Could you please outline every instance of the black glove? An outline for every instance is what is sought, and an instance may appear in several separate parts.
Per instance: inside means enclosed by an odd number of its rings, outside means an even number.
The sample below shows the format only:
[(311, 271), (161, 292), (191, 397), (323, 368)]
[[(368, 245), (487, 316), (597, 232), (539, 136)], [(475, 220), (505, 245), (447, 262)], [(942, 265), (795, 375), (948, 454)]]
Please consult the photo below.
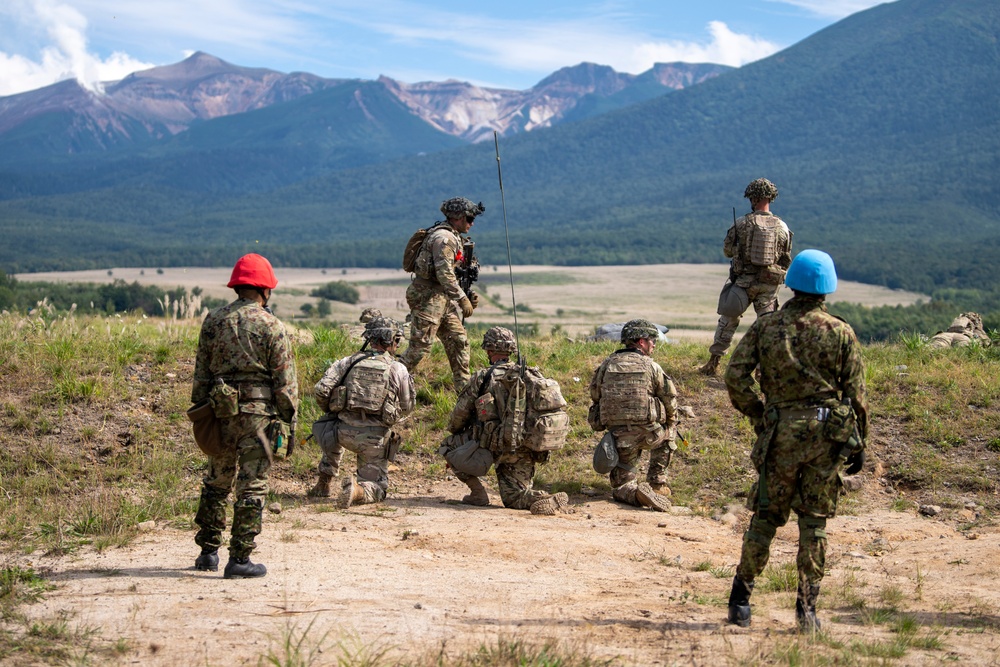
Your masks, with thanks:
[(845, 471), (847, 475), (853, 475), (857, 474), (862, 470), (865, 463), (865, 453), (863, 449), (853, 453), (847, 458)]

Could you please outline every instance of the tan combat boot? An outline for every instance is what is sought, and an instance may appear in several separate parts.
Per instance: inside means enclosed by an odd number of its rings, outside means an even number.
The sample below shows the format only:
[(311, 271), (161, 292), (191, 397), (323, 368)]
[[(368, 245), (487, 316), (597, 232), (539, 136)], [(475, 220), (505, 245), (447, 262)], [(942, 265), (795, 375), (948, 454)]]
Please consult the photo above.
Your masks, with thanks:
[(487, 491), (478, 477), (474, 477), (465, 482), (470, 489), (471, 493), (463, 497), (461, 503), (476, 506), (488, 506), (490, 502)]
[(318, 497), (327, 498), (331, 496), (331, 486), (332, 476), (324, 473), (319, 473), (318, 480), (313, 488), (306, 492), (308, 497)]
[(349, 475), (344, 481), (340, 495), (338, 499), (339, 508), (346, 509), (354, 504), (358, 504), (365, 499), (364, 489), (358, 484), (354, 475)]
[(703, 374), (709, 376), (714, 376), (718, 374), (721, 359), (720, 355), (712, 354), (707, 363), (700, 367), (698, 371)]
[(656, 493), (661, 496), (668, 497), (672, 495), (672, 491), (666, 484), (662, 483), (656, 483), (650, 482), (649, 485), (652, 491)]
[(636, 492), (636, 500), (641, 506), (650, 508), (657, 511), (667, 512), (671, 506), (670, 500), (654, 492), (648, 483), (643, 482), (638, 484)]

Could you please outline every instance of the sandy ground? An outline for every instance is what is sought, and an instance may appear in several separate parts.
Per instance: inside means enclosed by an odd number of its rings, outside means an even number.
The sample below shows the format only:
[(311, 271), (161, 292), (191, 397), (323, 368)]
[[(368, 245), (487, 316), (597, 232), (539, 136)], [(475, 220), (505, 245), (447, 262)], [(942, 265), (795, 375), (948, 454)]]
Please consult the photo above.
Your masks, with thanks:
[[(326, 648), (315, 664), (333, 664), (345, 653), (414, 660), (443, 652), (451, 657), (501, 638), (539, 644), (555, 639), (563, 649), (625, 665), (732, 664), (794, 643), (794, 593), (755, 594), (753, 627), (745, 630), (724, 624), (725, 604), (747, 514), (741, 510), (715, 518), (680, 507), (668, 515), (619, 505), (604, 496), (573, 496), (575, 513), (545, 517), (499, 507), (473, 508), (455, 503), (465, 487), (451, 477), (433, 485), (395, 490), (386, 504), (341, 510), (322, 500), (290, 507), (305, 489), (285, 489), (287, 510), (268, 514), (254, 559), (268, 564), (268, 576), (255, 580), (224, 580), (219, 573), (196, 572), (192, 567), (197, 551), (191, 531), (157, 527), (126, 547), (59, 558), (27, 557), (58, 586), (44, 601), (26, 608), (32, 618), (68, 617), (74, 625), (99, 627), (101, 641), (127, 643), (129, 650), (110, 664), (177, 665), (253, 665), (270, 651), (281, 657), (284, 637), (310, 627), (304, 646)], [(1000, 643), (996, 573), (1000, 560), (1000, 532), (985, 529), (973, 539), (958, 532), (954, 521), (897, 512), (879, 511), (833, 519), (820, 614), (830, 642), (891, 643), (895, 636), (887, 625), (867, 622), (849, 602), (862, 597), (873, 610), (891, 600), (918, 622), (920, 636), (939, 636), (940, 648), (910, 650), (894, 664), (914, 665), (954, 660), (961, 664), (996, 664)], [(795, 562), (795, 528), (781, 529), (773, 549), (773, 564)], [(880, 495), (880, 485), (867, 474), (865, 494)], [(707, 562), (722, 571), (698, 571), (697, 564)]]
[[(669, 337), (710, 341), (718, 317), (715, 312), (719, 292), (728, 275), (728, 264), (671, 264), (667, 265), (576, 267), (520, 266), (514, 268), (514, 294), (519, 305), (530, 307), (532, 312), (518, 313), (519, 324), (537, 323), (541, 333), (548, 333), (555, 324), (561, 325), (568, 336), (587, 336), (600, 324), (644, 317), (672, 328)], [(300, 269), (276, 268), (279, 284), (272, 300), (280, 317), (299, 315), (301, 305), (317, 301), (308, 292), (328, 282), (340, 280), (358, 285), (362, 297), (358, 305), (332, 303), (332, 320), (355, 321), (365, 307), (378, 307), (384, 314), (401, 319), (406, 316), (405, 291), (410, 276), (399, 269)], [(207, 295), (226, 299), (233, 293), (225, 287), (230, 274), (229, 268), (114, 268), (110, 270), (17, 274), (17, 280), (85, 282), (109, 282), (116, 279), (171, 288), (182, 286), (189, 290), (200, 286)], [(841, 280), (833, 300), (874, 305), (905, 305), (928, 298), (920, 294)], [(494, 323), (512, 323), (512, 318), (484, 298), (474, 317)], [(555, 273), (565, 284), (551, 285), (532, 284), (530, 279), (518, 283), (519, 274)], [(493, 284), (485, 290), (503, 306), (511, 307), (510, 284)], [(483, 267), (482, 273), (492, 280), (509, 277), (505, 267)], [(792, 295), (783, 287), (779, 299), (785, 301)], [(753, 321), (752, 313), (744, 321), (743, 328)]]

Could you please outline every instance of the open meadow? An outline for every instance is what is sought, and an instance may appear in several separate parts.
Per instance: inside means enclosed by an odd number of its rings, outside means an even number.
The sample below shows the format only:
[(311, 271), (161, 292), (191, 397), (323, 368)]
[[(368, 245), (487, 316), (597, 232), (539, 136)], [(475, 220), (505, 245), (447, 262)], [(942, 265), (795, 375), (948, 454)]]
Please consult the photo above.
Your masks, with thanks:
[[(729, 405), (723, 384), (694, 372), (705, 356), (702, 342), (682, 341), (655, 349), (654, 356), (677, 381), (681, 403), (692, 410), (679, 427), (690, 443), (670, 464), (673, 511), (662, 514), (611, 502), (607, 480), (589, 467), (595, 436), (586, 425), (587, 381), (599, 361), (617, 346), (544, 335), (521, 340), (527, 358), (561, 382), (574, 426), (567, 446), (538, 468), (537, 486), (569, 493), (575, 513), (547, 517), (501, 508), (494, 481), (489, 481), (493, 507), (471, 508), (457, 503), (465, 491), (435, 453), (454, 399), (443, 351), (437, 344), (417, 373), (418, 407), (403, 429), (404, 446), (391, 471), (387, 502), (340, 511), (328, 500), (306, 499), (320, 452), (307, 442), (272, 470), (269, 504), (255, 557), (270, 568), (264, 579), (240, 581), (194, 570), (193, 524), (204, 459), (193, 443), (186, 416), (199, 321), (122, 316), (88, 317), (42, 313), (0, 317), (0, 494), (4, 509), (0, 522), (0, 664), (182, 665), (912, 665), (936, 663), (997, 664), (1000, 647), (1000, 544), (997, 453), (1000, 449), (1000, 355), (995, 347), (931, 351), (917, 341), (865, 347), (872, 420), (868, 465), (850, 481), (837, 518), (830, 522), (829, 571), (819, 603), (824, 632), (812, 638), (794, 633), (795, 526), (779, 530), (771, 563), (753, 596), (754, 622), (746, 631), (725, 624), (725, 602), (749, 514), (741, 507), (753, 476), (748, 458), (753, 429)], [(296, 352), (302, 393), (300, 439), (319, 414), (310, 390), (329, 362), (358, 347), (343, 328), (311, 324), (298, 328)], [(474, 341), (473, 366), (483, 366), (486, 356)]]

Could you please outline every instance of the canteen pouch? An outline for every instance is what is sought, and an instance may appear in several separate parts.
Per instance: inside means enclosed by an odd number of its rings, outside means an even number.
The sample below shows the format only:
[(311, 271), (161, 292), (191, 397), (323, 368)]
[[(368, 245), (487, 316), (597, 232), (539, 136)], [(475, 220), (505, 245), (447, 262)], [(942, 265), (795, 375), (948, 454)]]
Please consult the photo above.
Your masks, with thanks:
[(849, 399), (845, 400), (835, 407), (831, 408), (824, 427), (824, 436), (831, 441), (840, 445), (840, 455), (845, 457), (861, 448), (861, 440), (857, 429), (855, 413)]
[(239, 392), (237, 388), (228, 385), (221, 379), (216, 381), (209, 393), (210, 398), (214, 408), (215, 416), (220, 419), (225, 419), (234, 417), (239, 414)]
[(600, 421), (600, 407), (599, 403), (592, 403), (588, 411), (588, 424), (592, 430), (597, 431), (605, 430), (606, 426)]
[(273, 460), (284, 460), (289, 455), (290, 435), (290, 425), (279, 419), (274, 419), (271, 422), (267, 432), (268, 439), (271, 445)]

